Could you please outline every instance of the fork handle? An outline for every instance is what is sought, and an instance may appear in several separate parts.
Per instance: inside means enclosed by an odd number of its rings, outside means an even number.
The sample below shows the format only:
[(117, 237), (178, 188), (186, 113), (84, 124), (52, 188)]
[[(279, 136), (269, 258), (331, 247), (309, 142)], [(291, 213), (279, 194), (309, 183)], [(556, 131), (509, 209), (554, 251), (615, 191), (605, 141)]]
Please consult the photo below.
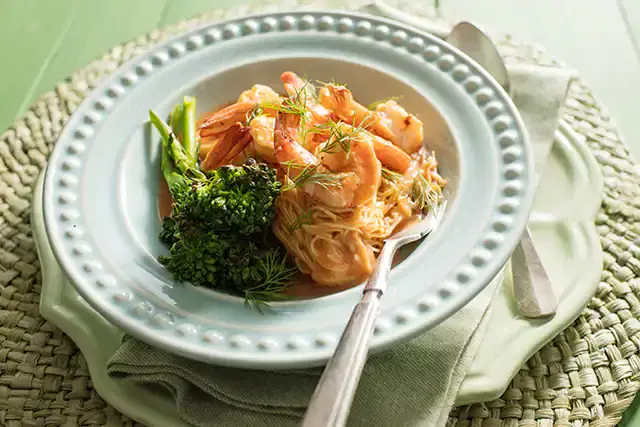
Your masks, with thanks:
[(336, 350), (326, 367), (312, 396), (301, 427), (341, 427), (345, 425), (357, 386), (367, 357), (369, 344), (380, 305), (380, 292), (375, 289), (365, 290), (361, 301), (355, 307), (339, 342)]
[(349, 412), (368, 353), (369, 345), (380, 306), (380, 299), (386, 289), (388, 277), (398, 245), (397, 241), (392, 240), (385, 243), (375, 265), (374, 270), (365, 287), (360, 301), (354, 308), (350, 318), (333, 355), (326, 366), (311, 398), (301, 427), (343, 427), (346, 423)]

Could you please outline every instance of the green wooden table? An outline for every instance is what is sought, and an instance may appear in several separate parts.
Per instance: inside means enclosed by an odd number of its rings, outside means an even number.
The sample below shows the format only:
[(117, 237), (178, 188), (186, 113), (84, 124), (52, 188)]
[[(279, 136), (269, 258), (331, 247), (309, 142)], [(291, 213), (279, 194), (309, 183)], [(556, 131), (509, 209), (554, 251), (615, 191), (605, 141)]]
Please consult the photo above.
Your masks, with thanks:
[[(7, 61), (3, 63), (0, 90), (0, 131), (10, 125), (41, 94), (52, 89), (53, 85), (118, 43), (130, 40), (151, 30), (208, 10), (241, 3), (248, 4), (257, 0), (0, 0), (0, 47)], [(453, 19), (472, 19), (495, 31), (514, 33), (524, 41), (537, 41), (550, 48), (560, 58), (579, 70), (617, 121), (636, 158), (640, 158), (640, 129), (637, 125), (637, 107), (633, 95), (640, 96), (640, 2), (636, 0), (580, 0), (580, 8), (584, 13), (576, 13), (575, 0), (538, 0), (534, 2), (514, 2), (510, 0), (439, 0), (443, 16)]]
[[(33, 0), (0, 0), (0, 49), (3, 53), (2, 82), (0, 86), (0, 131), (4, 130), (42, 94), (54, 88), (55, 84), (117, 44), (130, 40), (154, 29), (215, 8), (251, 3), (257, 0)], [(616, 118), (636, 157), (640, 157), (640, 129), (636, 124), (638, 110), (629, 103), (629, 93), (640, 95), (640, 3), (636, 0), (605, 1), (599, 0), (581, 0), (581, 10), (590, 12), (585, 15), (568, 13), (576, 8), (572, 0), (541, 0), (517, 5), (507, 0), (440, 0), (442, 14), (453, 19), (464, 18), (478, 20), (498, 30), (520, 34), (524, 40), (537, 40), (548, 46), (582, 73)], [(622, 423), (625, 427), (640, 426), (640, 402), (637, 398)], [(615, 62), (620, 70), (614, 80), (605, 68)], [(602, 58), (593, 58), (594, 47), (600, 46)]]
[[(52, 89), (55, 84), (117, 44), (133, 39), (150, 31), (215, 8), (226, 7), (240, 3), (237, 0), (183, 0), (179, 1), (149, 0), (0, 0), (0, 47), (8, 63), (3, 63), (0, 111), (0, 130), (7, 128), (43, 93)], [(252, 0), (240, 0), (248, 5)]]

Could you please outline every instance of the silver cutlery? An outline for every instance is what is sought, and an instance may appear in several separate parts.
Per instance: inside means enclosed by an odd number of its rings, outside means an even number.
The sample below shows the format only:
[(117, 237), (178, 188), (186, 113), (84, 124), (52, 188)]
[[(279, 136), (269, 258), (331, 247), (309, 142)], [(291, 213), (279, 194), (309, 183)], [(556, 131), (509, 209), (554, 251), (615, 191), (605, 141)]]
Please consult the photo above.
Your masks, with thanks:
[(511, 84), (506, 66), (494, 43), (479, 28), (467, 21), (461, 21), (455, 25), (448, 35), (444, 36), (444, 40), (456, 47), (469, 56), (492, 75), (497, 82), (504, 88), (507, 93), (511, 96)]
[(333, 355), (326, 367), (312, 396), (301, 427), (340, 427), (345, 425), (357, 386), (367, 358), (369, 344), (380, 305), (380, 300), (387, 287), (387, 280), (394, 256), (397, 250), (404, 245), (421, 239), (437, 229), (440, 223), (446, 207), (446, 200), (436, 208), (431, 210), (423, 220), (403, 231), (385, 240), (384, 245), (375, 265), (374, 270), (364, 289), (361, 300), (355, 307)]
[[(511, 257), (511, 262), (513, 286), (516, 305), (522, 315), (529, 318), (539, 318), (554, 315), (557, 309), (557, 299), (553, 291), (550, 280), (544, 268), (533, 241), (528, 225), (527, 225)], [(495, 45), (480, 29), (468, 22), (463, 21), (455, 25), (445, 40), (468, 55), (489, 72), (511, 97), (512, 90), (508, 73), (504, 62)]]
[[(510, 96), (512, 95), (509, 76), (505, 64), (494, 43), (479, 28), (468, 22), (461, 22), (455, 25), (449, 33), (442, 27), (429, 24), (420, 19), (401, 11), (395, 9), (379, 1), (373, 1), (363, 8), (370, 13), (405, 23), (438, 36), (459, 49), (470, 57), (491, 74)], [(554, 315), (557, 309), (557, 299), (553, 291), (550, 280), (544, 268), (534, 244), (529, 227), (527, 225), (519, 242), (515, 249), (511, 259), (512, 275), (515, 301), (519, 312), (527, 318), (540, 318)]]

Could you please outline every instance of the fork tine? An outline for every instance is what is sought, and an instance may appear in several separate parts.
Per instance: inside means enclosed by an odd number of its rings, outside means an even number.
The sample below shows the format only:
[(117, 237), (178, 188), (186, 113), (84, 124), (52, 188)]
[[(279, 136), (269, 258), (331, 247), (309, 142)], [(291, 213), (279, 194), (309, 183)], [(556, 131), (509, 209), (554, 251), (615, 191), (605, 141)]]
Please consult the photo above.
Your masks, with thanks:
[(436, 208), (429, 211), (428, 217), (432, 225), (426, 229), (421, 231), (421, 235), (423, 236), (429, 233), (432, 233), (436, 231), (442, 221), (442, 217), (444, 214), (447, 205), (447, 201), (443, 200)]

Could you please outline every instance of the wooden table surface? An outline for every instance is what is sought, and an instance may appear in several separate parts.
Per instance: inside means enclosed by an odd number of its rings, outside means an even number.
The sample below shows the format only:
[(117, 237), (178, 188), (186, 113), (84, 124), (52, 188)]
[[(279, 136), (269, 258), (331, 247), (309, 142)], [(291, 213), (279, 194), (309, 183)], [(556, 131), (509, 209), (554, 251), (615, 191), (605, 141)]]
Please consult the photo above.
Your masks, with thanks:
[[(2, 81), (0, 88), (0, 133), (28, 109), (29, 105), (43, 93), (52, 89), (55, 84), (117, 44), (132, 39), (149, 31), (205, 11), (240, 3), (254, 3), (255, 0), (122, 0), (0, 0), (0, 49), (7, 60), (2, 63)], [(640, 97), (640, 0), (440, 0), (440, 12), (450, 20), (466, 19), (472, 20), (491, 30), (515, 35), (519, 40), (538, 42), (563, 62), (577, 69), (615, 119), (635, 158), (640, 160), (640, 108), (636, 105)], [(632, 411), (625, 417), (629, 426)], [(640, 424), (640, 413), (633, 424)]]

